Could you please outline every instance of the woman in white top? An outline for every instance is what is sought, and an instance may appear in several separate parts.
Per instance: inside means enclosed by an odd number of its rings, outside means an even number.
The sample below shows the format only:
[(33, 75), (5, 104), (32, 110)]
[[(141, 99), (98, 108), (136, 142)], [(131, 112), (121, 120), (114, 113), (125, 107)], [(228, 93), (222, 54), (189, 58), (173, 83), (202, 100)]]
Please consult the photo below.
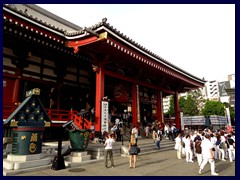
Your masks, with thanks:
[(182, 142), (181, 133), (179, 133), (175, 139), (175, 148), (177, 151), (177, 157), (178, 159), (182, 159), (181, 155), (182, 153)]
[(211, 138), (210, 140), (213, 145), (214, 150), (215, 148), (214, 154), (214, 158), (217, 159), (218, 159), (217, 148), (216, 144), (217, 140), (216, 133), (212, 133), (214, 134), (210, 134)]
[(192, 164), (193, 160), (192, 162), (193, 156), (193, 151), (192, 153), (193, 147), (193, 143), (191, 139), (190, 140), (190, 135), (188, 135), (190, 134), (186, 135), (185, 146), (186, 160), (186, 162), (191, 162)]

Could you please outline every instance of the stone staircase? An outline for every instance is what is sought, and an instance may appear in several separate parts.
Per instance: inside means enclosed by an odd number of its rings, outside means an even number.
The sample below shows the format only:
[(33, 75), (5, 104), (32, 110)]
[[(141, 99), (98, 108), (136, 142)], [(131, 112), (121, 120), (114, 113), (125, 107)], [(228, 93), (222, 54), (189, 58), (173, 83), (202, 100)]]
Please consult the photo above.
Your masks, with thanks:
[[(138, 154), (141, 155), (155, 153), (163, 151), (172, 150), (174, 148), (175, 142), (170, 140), (163, 139), (160, 144), (160, 150), (157, 149), (156, 146), (155, 142), (153, 142), (153, 139), (143, 138), (145, 139), (141, 138), (139, 140), (139, 146), (141, 150), (142, 151)], [(128, 144), (127, 146), (121, 147), (121, 156), (129, 156), (128, 149)]]

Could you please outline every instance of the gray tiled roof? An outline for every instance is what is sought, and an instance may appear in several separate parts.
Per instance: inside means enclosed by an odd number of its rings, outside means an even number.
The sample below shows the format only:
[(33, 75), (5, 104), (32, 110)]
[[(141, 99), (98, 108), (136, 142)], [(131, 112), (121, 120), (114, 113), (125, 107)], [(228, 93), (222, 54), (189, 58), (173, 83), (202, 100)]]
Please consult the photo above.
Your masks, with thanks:
[(76, 25), (44, 9), (36, 5), (32, 4), (6, 4), (3, 6), (10, 8), (10, 9), (15, 11), (18, 13), (36, 21), (39, 23), (46, 25), (53, 29), (63, 32), (68, 31), (77, 31), (82, 29), (82, 27)]

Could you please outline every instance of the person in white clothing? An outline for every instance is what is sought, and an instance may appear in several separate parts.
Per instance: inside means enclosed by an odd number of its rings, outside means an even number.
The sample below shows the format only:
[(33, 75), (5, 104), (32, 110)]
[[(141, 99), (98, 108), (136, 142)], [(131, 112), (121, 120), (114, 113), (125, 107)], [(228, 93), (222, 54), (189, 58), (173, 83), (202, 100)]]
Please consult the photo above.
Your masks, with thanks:
[(114, 167), (113, 154), (112, 152), (113, 144), (115, 141), (113, 138), (113, 135), (109, 135), (105, 142), (104, 147), (105, 145), (105, 152), (104, 156), (105, 160), (105, 167), (108, 168), (108, 155), (109, 157), (111, 162), (111, 166), (112, 168)]
[(192, 161), (193, 157), (193, 151), (192, 153), (193, 147), (193, 143), (191, 139), (190, 140), (190, 135), (188, 135), (190, 134), (186, 135), (185, 146), (186, 160), (186, 162), (190, 162), (193, 163), (193, 159)]
[(226, 139), (223, 131), (221, 132), (220, 133), (220, 141), (221, 141), (219, 145), (219, 150), (221, 151), (221, 155), (222, 161), (226, 161), (227, 155), (227, 148)]
[(169, 125), (167, 124), (166, 123), (164, 127), (165, 137), (167, 139), (169, 139)]
[(186, 136), (184, 134), (182, 137), (182, 154), (185, 155), (186, 154), (185, 151), (185, 144)]
[(216, 133), (213, 133), (209, 136), (211, 136), (211, 139), (210, 140), (213, 145), (214, 150), (215, 148), (214, 155), (214, 159), (218, 159), (217, 147), (216, 144), (217, 140)]
[(196, 131), (195, 129), (193, 136), (192, 134), (191, 139), (193, 142), (193, 148), (194, 146), (193, 151), (193, 156), (196, 157), (197, 157), (195, 145), (195, 139), (198, 133), (197, 129)]
[(227, 145), (229, 157), (230, 162), (234, 162), (232, 161), (235, 160), (235, 142), (231, 137), (233, 136), (230, 134), (229, 133), (227, 141)]
[(179, 133), (175, 139), (175, 147), (174, 147), (177, 151), (177, 157), (178, 159), (182, 159), (181, 155), (182, 151), (182, 140), (181, 133)]
[(135, 125), (133, 129), (131, 131), (131, 135), (132, 133), (135, 137), (137, 143), (138, 141), (138, 129), (136, 125)]
[(210, 163), (211, 171), (211, 175), (219, 175), (219, 174), (215, 172), (215, 163), (213, 149), (213, 145), (210, 140), (210, 135), (208, 134), (206, 134), (204, 139), (201, 144), (202, 149), (203, 161), (200, 166), (199, 173), (200, 174), (202, 174), (202, 169), (203, 171), (204, 167), (207, 163), (208, 162)]

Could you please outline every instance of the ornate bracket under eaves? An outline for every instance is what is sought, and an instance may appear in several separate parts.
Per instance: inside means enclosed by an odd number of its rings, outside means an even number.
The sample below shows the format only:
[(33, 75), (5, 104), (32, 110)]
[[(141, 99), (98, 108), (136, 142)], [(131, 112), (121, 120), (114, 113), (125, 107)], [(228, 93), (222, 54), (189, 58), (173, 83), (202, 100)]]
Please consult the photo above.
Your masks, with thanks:
[(95, 37), (90, 37), (82, 40), (68, 41), (66, 43), (66, 47), (69, 47), (74, 49), (74, 53), (77, 53), (79, 51), (79, 47), (82, 46), (86, 45), (99, 41), (106, 39), (107, 39), (107, 32), (103, 32), (105, 33), (102, 33), (98, 36), (100, 37), (93, 36)]

